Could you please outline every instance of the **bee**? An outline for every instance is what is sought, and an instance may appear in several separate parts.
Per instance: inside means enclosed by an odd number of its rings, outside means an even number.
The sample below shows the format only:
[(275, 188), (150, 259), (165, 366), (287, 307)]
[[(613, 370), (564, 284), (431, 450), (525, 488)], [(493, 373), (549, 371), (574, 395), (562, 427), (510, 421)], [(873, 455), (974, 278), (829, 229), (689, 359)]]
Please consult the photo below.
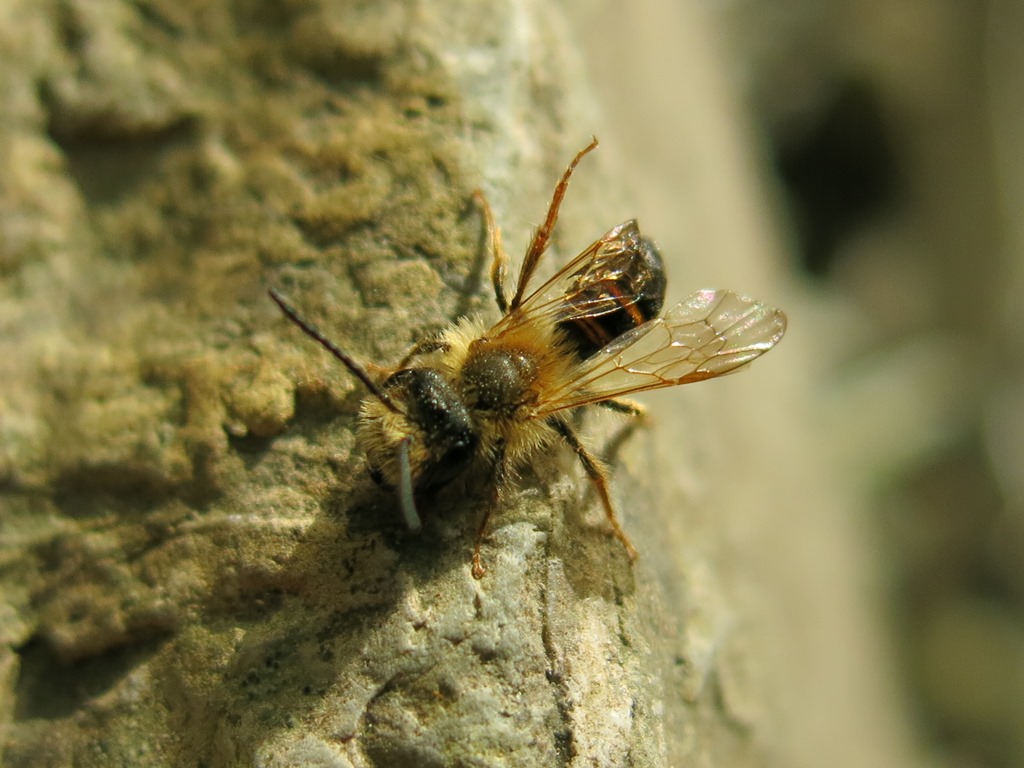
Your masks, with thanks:
[(572, 174), (583, 157), (598, 146), (596, 138), (575, 155), (557, 184), (544, 221), (533, 235), (510, 300), (505, 289), (508, 259), (490, 207), (481, 192), (475, 193), (483, 214), (491, 260), (490, 278), (501, 319), (489, 328), (478, 319), (463, 318), (436, 337), (415, 345), (391, 373), (379, 378), (371, 375), (299, 313), (273, 288), (270, 295), (287, 317), (335, 356), (370, 392), (361, 406), (356, 438), (366, 454), (371, 473), (380, 484), (396, 489), (402, 514), (410, 530), (422, 527), (415, 496), (435, 491), (467, 472), (489, 472), (491, 496), (478, 528), (471, 559), (473, 576), (479, 579), (486, 573), (480, 552), (490, 518), (516, 470), (556, 442), (565, 443), (575, 452), (599, 497), (613, 533), (632, 562), (638, 554), (618, 520), (611, 498), (608, 469), (578, 438), (569, 414), (586, 406), (602, 406), (635, 417), (643, 416), (642, 406), (620, 398), (633, 393), (709, 379), (740, 370), (776, 345), (786, 330), (786, 315), (753, 299), (726, 290), (700, 290), (661, 315), (666, 283), (661, 256), (652, 242), (642, 237), (634, 219), (609, 230), (535, 289), (530, 287), (548, 245)]

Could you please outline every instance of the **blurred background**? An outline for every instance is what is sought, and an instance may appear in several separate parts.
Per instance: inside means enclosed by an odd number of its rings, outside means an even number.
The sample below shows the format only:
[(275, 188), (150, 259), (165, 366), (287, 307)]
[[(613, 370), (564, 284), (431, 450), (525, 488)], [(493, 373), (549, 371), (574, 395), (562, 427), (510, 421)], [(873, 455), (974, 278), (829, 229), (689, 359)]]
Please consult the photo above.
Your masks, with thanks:
[[(1024, 169), (1024, 4), (1016, 0), (786, 0), (659, 4), (651, 0), (631, 5), (628, 14), (612, 3), (575, 3), (573, 14), (606, 118), (633, 171), (631, 195), (664, 250), (685, 249), (690, 260), (708, 258), (692, 246), (706, 227), (732, 215), (693, 194), (691, 179), (700, 178), (710, 201), (733, 174), (755, 179), (746, 201), (760, 212), (777, 242), (736, 241), (790, 276), (790, 341), (808, 354), (815, 377), (801, 393), (824, 452), (836, 463), (868, 544), (867, 588), (877, 605), (899, 697), (916, 744), (928, 765), (1024, 767), (1024, 381), (1022, 296)], [(691, 104), (708, 104), (708, 94), (722, 102), (713, 114), (695, 114)], [(724, 141), (740, 151), (720, 154), (714, 146)], [(715, 170), (723, 154), (736, 164)], [(705, 71), (693, 71), (694, 62), (712, 62)]]
[[(6, 761), (28, 765), (40, 749), (97, 757), (90, 739), (132, 755), (137, 736), (206, 728), (207, 699), (230, 701), (210, 754), (267, 729), (244, 693), (233, 699), (204, 676), (235, 660), (240, 692), (260, 641), (239, 655), (234, 626), (260, 631), (279, 601), (307, 577), (319, 596), (320, 549), (298, 547), (291, 531), (318, 524), (310, 539), (349, 547), (330, 514), (351, 446), (321, 427), (351, 402), (351, 381), (329, 388), (336, 366), (283, 326), (263, 289), (290, 265), (301, 264), (311, 287), (302, 305), (340, 331), (423, 328), (438, 316), (430, 298), (461, 282), (479, 227), (464, 217), (466, 168), (492, 182), (510, 244), (530, 230), (510, 198), (534, 214), (551, 190), (541, 157), (566, 158), (597, 132), (603, 148), (580, 172), (560, 223), (591, 236), (634, 214), (671, 262), (670, 301), (706, 285), (733, 288), (785, 309), (791, 326), (782, 345), (750, 374), (657, 403), (665, 457), (713, 487), (679, 518), (692, 551), (682, 552), (681, 623), (696, 641), (666, 659), (692, 690), (666, 681), (689, 732), (668, 734), (681, 755), (741, 755), (715, 765), (763, 765), (775, 742), (808, 741), (800, 757), (777, 765), (1024, 768), (1024, 324), (1019, 297), (1024, 293), (1024, 3), (1019, 0), (567, 0), (511, 0), (507, 3), (238, 2), (230, 5), (118, 2), (0, 3), (0, 148), (6, 161), (0, 179), (0, 275), (14, 300), (1, 305), (0, 483), (3, 487), (0, 725), (13, 722)], [(759, 679), (773, 635), (734, 632), (750, 615), (733, 583), (759, 577), (792, 647), (773, 688)], [(798, 705), (781, 737), (749, 703), (788, 692)], [(618, 219), (580, 222), (587, 194), (615, 196)], [(627, 523), (638, 544), (664, 533), (652, 515)], [(560, 53), (571, 66), (583, 47), (579, 92), (566, 93)], [(312, 638), (316, 628), (297, 601), (280, 614)], [(140, 689), (158, 709), (182, 713), (187, 725), (148, 718)], [(710, 539), (720, 532), (742, 559), (722, 557)], [(272, 443), (295, 420), (298, 436)], [(544, 189), (525, 189), (515, 180), (534, 177)], [(306, 700), (282, 712), (312, 712)]]

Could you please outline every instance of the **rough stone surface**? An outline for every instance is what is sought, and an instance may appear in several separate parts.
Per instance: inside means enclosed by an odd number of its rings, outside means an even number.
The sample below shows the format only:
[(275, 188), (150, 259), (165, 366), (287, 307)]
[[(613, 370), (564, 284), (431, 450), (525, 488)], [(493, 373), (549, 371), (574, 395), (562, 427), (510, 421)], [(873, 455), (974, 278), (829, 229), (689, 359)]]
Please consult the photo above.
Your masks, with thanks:
[[(744, 558), (718, 552), (720, 519), (775, 492), (778, 505), (804, 491), (791, 475), (764, 486), (771, 462), (741, 473), (751, 487), (722, 488), (746, 456), (717, 435), (742, 435), (757, 406), (731, 412), (727, 396), (669, 418), (660, 436), (632, 438), (620, 452), (616, 493), (644, 559), (633, 569), (606, 530), (578, 468), (557, 453), (527, 472), (484, 547), (489, 576), (473, 580), (468, 557), (485, 489), (472, 482), (438, 494), (419, 537), (401, 531), (393, 498), (371, 484), (351, 431), (362, 392), (335, 362), (283, 320), (264, 292), (276, 285), (358, 360), (393, 362), (420, 337), (466, 312), (491, 313), (474, 187), (486, 190), (517, 254), (566, 160), (588, 137), (594, 112), (562, 8), (543, 2), (218, 3), (11, 0), (0, 9), (0, 452), (0, 750), (7, 766), (567, 766), (770, 765), (779, 749), (768, 669), (772, 644), (728, 569)], [(635, 211), (611, 212), (606, 201), (616, 194), (598, 157), (575, 187), (560, 242), (584, 242)], [(616, 428), (600, 421), (589, 434), (598, 442)], [(788, 429), (780, 416), (756, 429)], [(837, 547), (836, 528), (821, 531)]]

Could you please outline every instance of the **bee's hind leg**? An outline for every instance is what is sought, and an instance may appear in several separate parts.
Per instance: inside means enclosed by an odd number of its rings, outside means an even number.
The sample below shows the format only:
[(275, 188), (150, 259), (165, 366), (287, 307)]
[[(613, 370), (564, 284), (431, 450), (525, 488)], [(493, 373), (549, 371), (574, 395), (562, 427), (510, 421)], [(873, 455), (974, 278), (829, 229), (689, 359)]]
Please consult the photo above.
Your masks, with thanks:
[(626, 534), (617, 517), (610, 495), (608, 473), (604, 464), (583, 445), (571, 427), (559, 419), (552, 418), (549, 422), (576, 453), (595, 488), (601, 500), (614, 535), (622, 544), (630, 560), (636, 560), (638, 553)]
[(476, 536), (472, 557), (472, 576), (479, 581), (486, 573), (486, 569), (483, 564), (480, 553), (481, 546), (488, 529), (489, 520), (500, 500), (502, 490), (508, 482), (508, 470), (506, 462), (504, 443), (500, 443), (498, 449), (493, 469), (491, 481), (491, 496), (487, 505)]
[(549, 243), (552, 232), (557, 221), (559, 210), (571, 177), (581, 159), (598, 146), (598, 140), (594, 136), (591, 142), (577, 153), (564, 172), (555, 189), (545, 220), (535, 231), (521, 268), (515, 293), (510, 304), (512, 310), (517, 309), (524, 298), (526, 289)]

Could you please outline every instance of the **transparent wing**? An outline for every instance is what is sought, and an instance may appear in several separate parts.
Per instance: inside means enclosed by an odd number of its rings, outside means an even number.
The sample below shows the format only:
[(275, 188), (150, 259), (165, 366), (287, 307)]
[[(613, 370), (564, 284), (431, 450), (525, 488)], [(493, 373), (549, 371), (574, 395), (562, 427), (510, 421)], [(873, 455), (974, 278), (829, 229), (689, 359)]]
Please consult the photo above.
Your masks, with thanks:
[(753, 299), (723, 290), (700, 290), (659, 317), (623, 335), (577, 366), (573, 375), (542, 397), (537, 416), (642, 391), (699, 381), (731, 373), (743, 367), (775, 346), (785, 333), (787, 320), (784, 314)]
[(608, 313), (627, 307), (634, 299), (627, 288), (625, 293), (610, 293), (604, 286), (634, 283), (642, 286), (648, 280), (650, 271), (644, 262), (640, 232), (635, 220), (629, 220), (613, 228), (570, 261), (552, 277), (525, 298), (517, 309), (510, 312), (496, 324), (492, 333), (499, 334), (542, 318), (549, 318), (561, 322)]

